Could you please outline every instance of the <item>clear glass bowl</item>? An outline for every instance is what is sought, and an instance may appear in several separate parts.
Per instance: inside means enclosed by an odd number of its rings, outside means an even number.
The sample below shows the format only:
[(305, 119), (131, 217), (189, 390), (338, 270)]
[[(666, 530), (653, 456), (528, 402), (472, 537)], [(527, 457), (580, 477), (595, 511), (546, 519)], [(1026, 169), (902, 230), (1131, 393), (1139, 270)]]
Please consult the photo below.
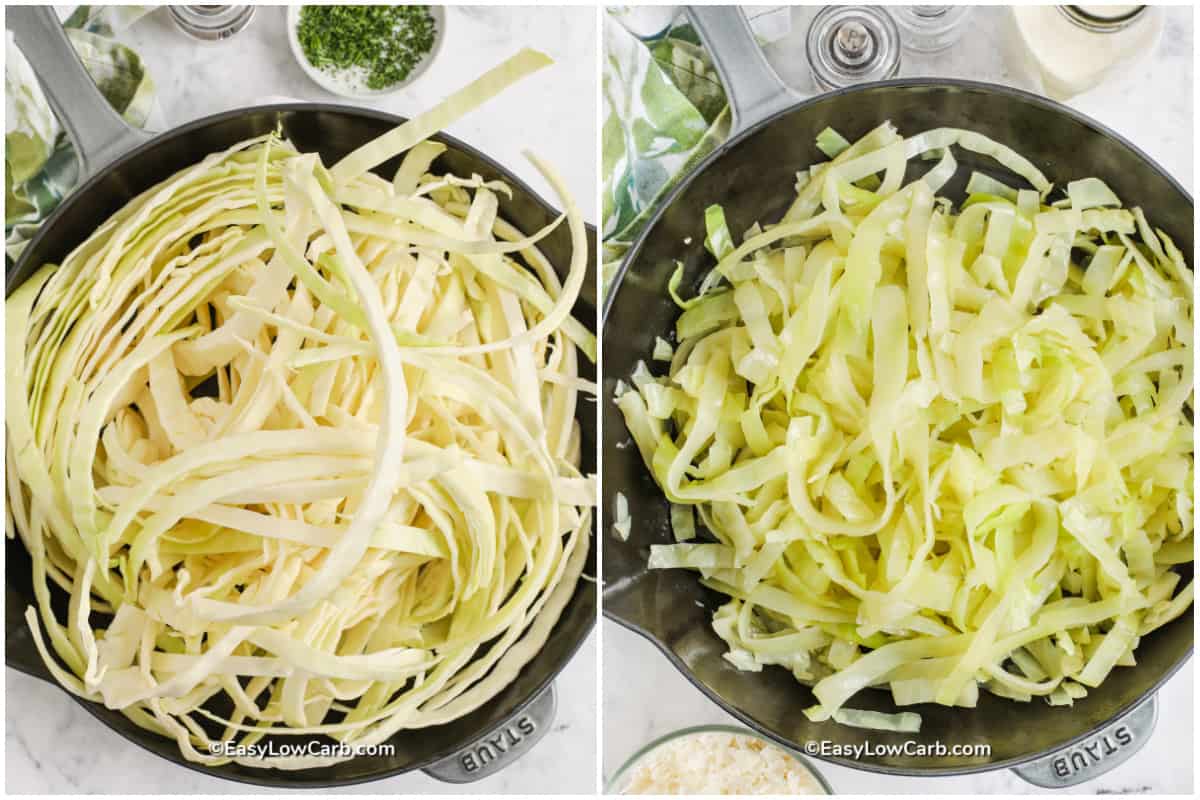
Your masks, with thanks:
[(642, 760), (661, 746), (694, 735), (710, 733), (732, 734), (757, 739), (772, 747), (778, 749), (795, 759), (811, 774), (822, 791), (816, 793), (830, 795), (834, 793), (829, 783), (808, 758), (797, 752), (751, 730), (739, 727), (723, 725), (703, 725), (677, 730), (652, 741), (641, 748), (628, 758), (607, 783), (605, 787), (605, 794), (623, 794), (632, 773)]

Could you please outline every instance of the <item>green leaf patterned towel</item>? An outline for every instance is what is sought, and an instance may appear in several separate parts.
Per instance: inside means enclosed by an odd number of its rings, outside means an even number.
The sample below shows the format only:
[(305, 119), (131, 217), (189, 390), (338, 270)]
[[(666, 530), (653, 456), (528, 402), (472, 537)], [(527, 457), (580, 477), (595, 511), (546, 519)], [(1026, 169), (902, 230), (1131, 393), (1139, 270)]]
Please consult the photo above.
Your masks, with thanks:
[(605, 18), (604, 31), (602, 164), (603, 278), (606, 287), (622, 259), (663, 194), (725, 138), (729, 128), (729, 117), (724, 92), (708, 57), (689, 25), (677, 23), (651, 42), (642, 41), (618, 21), (618, 12), (610, 10)]
[[(5, 65), (6, 123), (5, 150), (6, 172), (6, 258), (15, 260), (41, 223), (74, 186), (79, 175), (72, 145), (54, 116), (30, 65), (14, 43), (11, 34), (7, 33)], [(153, 107), (154, 85), (137, 53), (114, 40), (114, 31), (122, 30), (152, 9), (144, 6), (100, 7), (79, 5), (64, 23), (69, 39), (99, 89), (126, 121), (135, 126), (143, 127)]]
[[(664, 195), (729, 136), (730, 118), (726, 96), (711, 60), (680, 9), (661, 6), (609, 6), (604, 21), (602, 169), (603, 181), (602, 274), (605, 293), (620, 263)], [(787, 6), (752, 6), (745, 9), (751, 29), (761, 44), (772, 43), (790, 34), (792, 9)]]

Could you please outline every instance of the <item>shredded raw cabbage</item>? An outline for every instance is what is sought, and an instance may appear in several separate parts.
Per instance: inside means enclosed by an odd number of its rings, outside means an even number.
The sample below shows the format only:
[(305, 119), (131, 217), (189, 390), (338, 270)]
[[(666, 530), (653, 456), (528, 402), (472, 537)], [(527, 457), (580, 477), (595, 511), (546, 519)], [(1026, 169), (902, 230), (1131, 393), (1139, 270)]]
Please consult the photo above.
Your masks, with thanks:
[[(578, 376), (579, 354), (595, 359), (594, 336), (570, 315), (586, 273), (587, 243), (581, 217), (552, 169), (532, 159), (563, 199), (574, 252), (563, 281), (536, 244), (550, 229), (526, 235), (498, 216), (503, 183), (438, 173), (433, 162), (445, 148), (425, 138), (549, 60), (525, 50), (438, 106), (356, 151), (331, 169), (276, 136), (257, 137), (210, 156), (137, 196), (58, 265), (44, 265), (7, 302), (6, 356), (8, 534), (20, 536), (32, 558), (36, 604), (25, 613), (47, 666), (68, 690), (122, 712), (140, 726), (172, 738), (189, 761), (297, 769), (343, 761), (350, 755), (268, 756), (247, 751), (266, 737), (326, 735), (350, 747), (376, 745), (399, 731), (445, 723), (478, 708), (511, 682), (549, 635), (586, 564), (595, 480), (580, 473), (579, 393), (595, 387)], [(398, 154), (404, 157), (393, 181), (369, 172)], [(53, 586), (70, 596), (66, 619), (56, 613)]]
[[(726, 659), (745, 671), (780, 664), (814, 690), (811, 719), (914, 731), (920, 720), (846, 709), (845, 704), (864, 687), (887, 687), (897, 707), (925, 703), (974, 707), (981, 689), (1012, 699), (1068, 704), (1101, 684), (1115, 666), (1133, 666), (1139, 639), (1183, 613), (1192, 603), (1193, 584), (1172, 567), (1193, 561), (1193, 319), (1191, 271), (1172, 241), (1095, 177), (1070, 182), (1060, 200), (1043, 174), (1013, 150), (970, 131), (941, 129), (905, 139), (886, 123), (852, 145), (824, 130), (817, 145), (833, 159), (803, 172), (794, 202), (779, 224), (753, 227), (737, 247), (719, 205), (706, 209), (707, 247), (717, 262), (692, 299), (681, 298), (682, 267), (669, 288), (681, 309), (669, 372), (655, 378), (640, 364), (631, 388), (616, 399), (639, 451), (669, 501), (677, 544), (651, 545), (649, 568), (694, 568), (704, 584), (730, 598), (716, 611), (712, 627), (729, 647)], [(993, 158), (1016, 174), (1007, 182), (975, 172), (959, 209), (936, 194), (957, 169), (952, 146)], [(914, 155), (934, 162), (923, 177), (904, 185), (902, 179)], [(693, 543), (693, 509), (709, 534)]]

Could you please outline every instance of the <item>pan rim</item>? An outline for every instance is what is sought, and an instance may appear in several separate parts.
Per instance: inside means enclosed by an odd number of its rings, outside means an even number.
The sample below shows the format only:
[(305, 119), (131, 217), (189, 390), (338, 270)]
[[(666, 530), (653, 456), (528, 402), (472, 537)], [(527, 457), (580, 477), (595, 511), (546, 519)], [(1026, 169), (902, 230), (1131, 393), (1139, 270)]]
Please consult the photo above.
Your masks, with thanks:
[[(626, 276), (665, 213), (699, 176), (712, 167), (735, 146), (783, 118), (837, 96), (888, 90), (948, 90), (1014, 97), (1041, 109), (1065, 115), (1124, 147), (1162, 177), (1194, 207), (1193, 195), (1154, 159), (1123, 135), (1088, 115), (1047, 98), (1019, 88), (989, 82), (955, 78), (922, 77), (892, 79), (862, 84), (808, 97), (781, 110), (730, 137), (703, 159), (658, 201), (656, 208), (622, 260), (601, 302), (601, 337), (606, 336), (610, 312)], [(918, 769), (896, 767), (837, 756), (811, 756), (821, 761), (870, 773), (917, 777), (937, 777), (975, 774), (1021, 766), (1070, 748), (1127, 715), (1156, 695), (1163, 685), (1192, 658), (1195, 638), (1185, 653), (1155, 679), (1146, 691), (1122, 706), (1112, 715), (1053, 748), (984, 764)], [(602, 597), (602, 613), (605, 618), (648, 640), (685, 679), (723, 710), (753, 730), (783, 745), (794, 748), (797, 744), (777, 734), (726, 701), (697, 677), (667, 645), (646, 629), (615, 614), (605, 601), (611, 590), (606, 588)], [(610, 592), (615, 596), (619, 590), (614, 587)]]
[[(68, 194), (39, 225), (37, 231), (11, 266), (6, 265), (5, 288), (7, 297), (20, 283), (14, 283), (14, 276), (21, 274), (30, 256), (48, 235), (60, 218), (96, 184), (113, 172), (145, 154), (150, 149), (170, 140), (222, 122), (237, 119), (248, 114), (297, 112), (342, 114), (379, 121), (396, 127), (408, 122), (410, 118), (383, 111), (341, 103), (297, 101), (235, 108), (201, 117), (163, 131), (125, 152), (90, 176), (83, 182), (71, 188)], [(557, 215), (559, 210), (510, 169), (478, 148), (450, 134), (440, 131), (429, 137), (483, 162), (505, 176), (506, 181), (549, 213)], [(585, 222), (590, 241), (595, 236), (596, 224)]]
[[(598, 622), (596, 594), (581, 581), (575, 589), (589, 595), (592, 614), (589, 624), (566, 650), (564, 658), (506, 716), (455, 745), (400, 767), (348, 778), (321, 779), (299, 782), (288, 780), (287, 776), (302, 775), (314, 768), (291, 771), (264, 767), (255, 774), (227, 774), (221, 771), (225, 765), (210, 766), (158, 751), (111, 724), (108, 715), (117, 713), (93, 702), (71, 694), (49, 676), (39, 675), (9, 661), (6, 647), (6, 668), (45, 682), (66, 694), (117, 736), (162, 760), (208, 776), (244, 785), (292, 789), (325, 789), (369, 783), (424, 769), (451, 757), (517, 718), (553, 684), (583, 646)], [(59, 219), (84, 198), (96, 184), (164, 142), (194, 133), (201, 129), (250, 114), (299, 112), (336, 114), (379, 121), (394, 126), (404, 124), (409, 118), (387, 112), (341, 103), (299, 101), (239, 107), (201, 117), (164, 131), (124, 153), (74, 187), (42, 223), (16, 260), (6, 265), (5, 284), (6, 298), (34, 273), (27, 265), (45, 238), (49, 237)], [(476, 147), (452, 135), (439, 131), (428, 137), (485, 164), (503, 176), (516, 193), (525, 195), (553, 218), (562, 213), (508, 168)], [(587, 561), (595, 572), (599, 571), (599, 560), (597, 519), (593, 517), (590, 547), (597, 547), (596, 558)], [(596, 246), (596, 225), (585, 221), (588, 248)], [(597, 316), (581, 322), (594, 334), (599, 326)], [(598, 434), (595, 446), (598, 454), (600, 439)], [(199, 153), (197, 162), (208, 153)]]
[(862, 84), (808, 97), (769, 116), (724, 141), (694, 167), (656, 203), (656, 208), (622, 260), (601, 303), (601, 332), (607, 323), (611, 307), (629, 269), (666, 211), (691, 184), (725, 155), (728, 151), (759, 131), (787, 116), (834, 97), (892, 89), (934, 89), (963, 90), (989, 94), (1011, 95), (1040, 108), (1062, 114), (1093, 129), (1098, 133), (1122, 145), (1164, 178), (1194, 206), (1192, 194), (1173, 176), (1143, 150), (1121, 134), (1090, 116), (1050, 99), (1019, 88), (989, 82), (964, 79), (921, 77), (917, 78), (898, 78)]
[[(810, 758), (863, 772), (908, 777), (954, 777), (1015, 768), (1069, 749), (1132, 713), (1144, 703), (1153, 699), (1164, 684), (1192, 658), (1194, 647), (1189, 647), (1185, 655), (1159, 676), (1149, 689), (1110, 716), (1072, 738), (1052, 748), (1025, 755), (978, 764), (920, 769), (897, 767), (844, 757), (804, 753)], [(649, 641), (688, 682), (724, 711), (755, 732), (793, 750), (799, 749), (800, 743), (780, 735), (766, 727), (749, 715), (728, 703), (693, 674), (676, 654), (650, 632), (639, 626), (604, 610), (604, 617)]]

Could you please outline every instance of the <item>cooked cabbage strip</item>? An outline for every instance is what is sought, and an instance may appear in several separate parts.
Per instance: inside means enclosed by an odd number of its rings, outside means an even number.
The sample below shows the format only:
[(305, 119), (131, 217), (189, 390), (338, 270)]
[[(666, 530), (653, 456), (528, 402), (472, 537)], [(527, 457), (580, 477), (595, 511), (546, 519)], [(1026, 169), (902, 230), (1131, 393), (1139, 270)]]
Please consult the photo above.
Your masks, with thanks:
[[(1193, 561), (1193, 277), (1177, 247), (1096, 177), (1072, 181), (1058, 200), (1046, 176), (1013, 150), (970, 131), (942, 128), (905, 139), (887, 122), (852, 144), (826, 129), (816, 145), (832, 159), (801, 174), (795, 200), (777, 225), (755, 225), (738, 245), (731, 237), (720, 205), (705, 210), (706, 247), (716, 260), (693, 299), (681, 297), (682, 265), (666, 288), (681, 310), (675, 340), (654, 348), (670, 355), (666, 374), (656, 376), (641, 362), (615, 398), (639, 451), (670, 505), (675, 542), (650, 545), (649, 569), (696, 569), (704, 584), (730, 598), (714, 613), (713, 628), (729, 647), (725, 657), (743, 671), (780, 664), (814, 690), (811, 718), (895, 729), (899, 722), (845, 707), (865, 687), (889, 688), (897, 706), (925, 703), (974, 707), (981, 689), (1012, 699), (1068, 704), (1099, 686), (1113, 669), (1134, 664), (1138, 639), (1187, 611), (1195, 590), (1173, 567)], [(935, 195), (958, 168), (952, 149), (990, 158), (1016, 174), (1008, 182), (973, 172), (961, 208)], [(919, 180), (900, 185), (906, 162), (916, 156), (939, 159)], [(708, 530), (696, 539), (693, 510)]]

